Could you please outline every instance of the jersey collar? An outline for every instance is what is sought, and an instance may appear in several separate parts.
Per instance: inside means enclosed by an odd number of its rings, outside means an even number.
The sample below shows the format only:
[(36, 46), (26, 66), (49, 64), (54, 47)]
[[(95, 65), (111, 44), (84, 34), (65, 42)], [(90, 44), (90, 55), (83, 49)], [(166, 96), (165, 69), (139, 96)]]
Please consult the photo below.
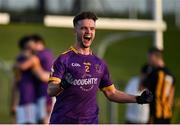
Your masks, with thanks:
[[(79, 52), (75, 47), (71, 46), (70, 49), (71, 50), (77, 54), (80, 54), (83, 55), (80, 53)], [(88, 55), (93, 55), (92, 49), (91, 51), (90, 49), (90, 54)]]

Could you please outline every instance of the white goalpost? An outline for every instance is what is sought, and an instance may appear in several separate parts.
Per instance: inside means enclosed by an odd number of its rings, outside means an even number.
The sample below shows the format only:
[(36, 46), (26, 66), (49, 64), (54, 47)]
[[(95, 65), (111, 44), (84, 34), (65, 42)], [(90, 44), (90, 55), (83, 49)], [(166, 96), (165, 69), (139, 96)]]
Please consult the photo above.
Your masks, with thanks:
[[(162, 16), (163, 18), (162, 5), (162, 0), (154, 0), (154, 20), (150, 20), (134, 19), (130, 19), (108, 18), (99, 18), (99, 19), (96, 24), (97, 25), (97, 29), (106, 29), (119, 30), (138, 31), (153, 31), (155, 34), (155, 40), (153, 44), (158, 48), (161, 49), (163, 49), (163, 31), (165, 31), (167, 27), (165, 22), (163, 21)], [(44, 18), (44, 22), (45, 26), (52, 27), (59, 27), (72, 28), (73, 26), (72, 22), (73, 18), (74, 17), (68, 16), (58, 16), (46, 15)]]

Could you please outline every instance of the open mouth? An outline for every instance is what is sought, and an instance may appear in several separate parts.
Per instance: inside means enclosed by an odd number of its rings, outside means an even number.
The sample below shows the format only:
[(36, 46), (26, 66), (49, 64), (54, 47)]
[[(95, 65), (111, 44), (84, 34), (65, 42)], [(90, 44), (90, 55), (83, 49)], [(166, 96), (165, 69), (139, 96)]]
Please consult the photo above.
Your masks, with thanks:
[(87, 34), (85, 36), (84, 34), (84, 39), (90, 41), (91, 39), (91, 35)]

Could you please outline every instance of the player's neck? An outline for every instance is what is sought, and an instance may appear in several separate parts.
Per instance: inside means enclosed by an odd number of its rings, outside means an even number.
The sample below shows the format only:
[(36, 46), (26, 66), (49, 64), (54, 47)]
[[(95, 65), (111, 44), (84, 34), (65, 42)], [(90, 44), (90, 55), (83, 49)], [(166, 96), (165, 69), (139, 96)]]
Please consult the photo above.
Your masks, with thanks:
[(91, 47), (85, 48), (80, 46), (76, 44), (75, 47), (75, 48), (78, 52), (79, 53), (83, 55), (91, 55), (92, 53), (91, 49), (89, 48)]
[(164, 61), (163, 60), (159, 60), (158, 65), (160, 67), (164, 67), (165, 65)]

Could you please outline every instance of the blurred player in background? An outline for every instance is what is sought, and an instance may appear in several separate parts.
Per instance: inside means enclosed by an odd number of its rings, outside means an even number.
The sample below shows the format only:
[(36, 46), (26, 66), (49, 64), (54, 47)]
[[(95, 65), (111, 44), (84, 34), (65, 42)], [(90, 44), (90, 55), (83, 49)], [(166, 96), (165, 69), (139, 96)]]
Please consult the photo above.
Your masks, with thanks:
[[(38, 108), (38, 115), (39, 123), (48, 123), (49, 116), (52, 109), (52, 98), (48, 96), (47, 91), (47, 84), (49, 79), (49, 75), (48, 76), (47, 78), (46, 76), (44, 80), (40, 79), (37, 79), (37, 92), (38, 102), (37, 100)], [(35, 44), (36, 45), (31, 47), (33, 51), (34, 51), (36, 55), (39, 59), (42, 67), (44, 71), (48, 72), (48, 74), (49, 74), (52, 66), (54, 56), (53, 55), (51, 51), (45, 47), (45, 45), (44, 41), (40, 35), (35, 34), (31, 36)]]
[(37, 123), (36, 116), (36, 96), (34, 78), (35, 78), (31, 70), (32, 69), (22, 70), (17, 67), (17, 63), (22, 63), (28, 59), (28, 58), (32, 53), (33, 52), (25, 47), (27, 46), (25, 46), (29, 40), (29, 38), (28, 36), (24, 36), (24, 37), (20, 39), (19, 44), (20, 52), (17, 57), (16, 60), (14, 67), (14, 82), (12, 90), (11, 103), (11, 109), (12, 117), (14, 117), (14, 119), (13, 123), (23, 124), (27, 124), (31, 123), (32, 124)]
[(162, 51), (156, 48), (150, 48), (148, 52), (148, 65), (146, 66), (150, 67), (151, 70), (149, 70), (142, 83), (142, 87), (143, 86), (147, 88), (151, 91), (153, 92), (154, 98), (152, 103), (150, 103), (150, 117), (149, 122), (152, 123), (156, 124), (160, 124), (162, 123), (167, 124), (171, 122), (173, 112), (172, 111), (174, 99), (174, 93), (175, 89), (174, 86), (174, 77), (171, 73), (170, 71), (165, 65), (162, 54)]
[(33, 53), (34, 54), (30, 57), (24, 62), (19, 65), (20, 68), (25, 70), (31, 68), (31, 69), (35, 76), (37, 76), (35, 81), (36, 87), (35, 85), (36, 95), (37, 110), (37, 115), (38, 123), (46, 123), (48, 122), (48, 118), (51, 111), (52, 105), (52, 98), (50, 98), (47, 94), (47, 84), (50, 72), (50, 69), (52, 65), (53, 59), (53, 55), (51, 51), (49, 49), (45, 48), (44, 40), (39, 35), (35, 34), (32, 35), (29, 35), (29, 40), (26, 46), (27, 46), (28, 50), (29, 48)]
[(151, 93), (147, 90), (143, 92), (140, 96), (129, 95), (123, 92), (116, 89), (111, 80), (109, 72), (106, 64), (93, 53), (90, 47), (95, 37), (96, 24), (95, 23), (97, 19), (96, 15), (91, 12), (83, 12), (74, 17), (73, 24), (74, 22), (75, 45), (65, 52), (60, 55), (56, 60), (53, 65), (50, 78), (49, 77), (48, 92), (49, 96), (56, 96), (56, 101), (50, 120), (50, 124), (70, 123), (83, 124), (98, 124), (98, 107), (96, 99), (96, 92), (100, 89), (109, 100), (120, 103), (137, 103), (142, 104), (151, 102), (152, 98)]

